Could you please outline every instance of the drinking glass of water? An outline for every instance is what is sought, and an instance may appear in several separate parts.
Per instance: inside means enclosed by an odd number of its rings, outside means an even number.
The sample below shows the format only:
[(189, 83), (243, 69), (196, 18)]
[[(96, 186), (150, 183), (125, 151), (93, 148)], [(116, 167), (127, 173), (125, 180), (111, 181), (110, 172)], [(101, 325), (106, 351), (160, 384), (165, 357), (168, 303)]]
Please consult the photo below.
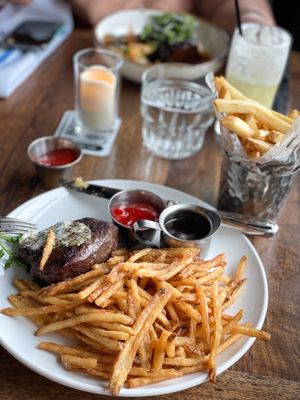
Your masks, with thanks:
[(212, 103), (213, 97), (212, 93), (206, 85), (201, 83), (183, 78), (181, 68), (182, 64), (165, 63), (148, 68), (144, 73), (142, 80), (141, 105), (142, 127), (142, 133), (144, 144), (157, 155), (169, 159), (184, 159), (194, 154), (202, 148), (207, 130), (213, 121)]
[(286, 31), (279, 27), (263, 25), (251, 23), (242, 24), (242, 36), (236, 28), (232, 41), (227, 64), (226, 73), (226, 77), (229, 82), (246, 96), (253, 99), (270, 108), (272, 107), (276, 93), (284, 72), (290, 50), (291, 42), (291, 35)]

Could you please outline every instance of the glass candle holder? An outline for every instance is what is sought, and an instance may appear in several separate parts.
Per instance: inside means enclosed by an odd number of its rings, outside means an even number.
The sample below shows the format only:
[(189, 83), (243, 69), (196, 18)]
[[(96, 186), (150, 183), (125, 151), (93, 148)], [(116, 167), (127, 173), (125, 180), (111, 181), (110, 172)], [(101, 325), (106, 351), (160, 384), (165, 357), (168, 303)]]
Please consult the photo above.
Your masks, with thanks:
[(118, 117), (119, 107), (120, 85), (120, 76), (119, 72), (123, 62), (121, 57), (111, 52), (100, 49), (90, 48), (82, 50), (75, 54), (73, 61), (74, 67), (75, 95), (76, 133), (84, 136), (99, 137), (105, 136), (112, 131)]

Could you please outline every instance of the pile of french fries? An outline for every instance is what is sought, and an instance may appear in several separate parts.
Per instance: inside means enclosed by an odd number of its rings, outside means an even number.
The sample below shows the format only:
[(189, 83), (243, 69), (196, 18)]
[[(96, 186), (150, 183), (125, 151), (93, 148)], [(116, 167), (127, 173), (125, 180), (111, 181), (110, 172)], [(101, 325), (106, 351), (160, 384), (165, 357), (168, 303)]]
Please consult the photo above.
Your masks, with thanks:
[(217, 111), (227, 115), (221, 118), (220, 123), (231, 132), (235, 133), (238, 137), (249, 158), (258, 158), (269, 150), (283, 139), (288, 131), (294, 123), (296, 118), (300, 115), (299, 110), (293, 110), (286, 116), (270, 109), (253, 100), (248, 98), (231, 85), (228, 82), (224, 77), (215, 77), (214, 80), (216, 89), (219, 97), (213, 102)]
[(191, 248), (147, 249), (132, 251), (121, 249), (115, 251), (107, 262), (94, 265), (91, 271), (71, 279), (42, 288), (29, 280), (16, 279), (14, 283), (19, 293), (8, 298), (13, 307), (0, 310), (4, 314), (10, 316), (27, 316), (39, 327), (35, 334), (39, 336), (53, 332), (58, 332), (65, 337), (76, 340), (78, 344), (69, 346), (51, 342), (40, 342), (39, 348), (56, 354), (66, 370), (83, 372), (108, 381), (111, 393), (116, 396), (124, 385), (130, 388), (153, 383), (200, 371), (207, 370), (211, 381), (216, 381), (216, 356), (237, 340), (243, 335), (251, 336), (266, 340), (270, 338), (269, 333), (253, 328), (249, 323), (241, 323), (243, 309), (231, 316), (225, 310), (233, 304), (242, 290), (246, 281), (243, 276), (248, 257), (242, 257), (233, 276), (227, 276), (223, 273), (227, 263), (223, 253), (210, 260), (198, 260), (198, 250)]

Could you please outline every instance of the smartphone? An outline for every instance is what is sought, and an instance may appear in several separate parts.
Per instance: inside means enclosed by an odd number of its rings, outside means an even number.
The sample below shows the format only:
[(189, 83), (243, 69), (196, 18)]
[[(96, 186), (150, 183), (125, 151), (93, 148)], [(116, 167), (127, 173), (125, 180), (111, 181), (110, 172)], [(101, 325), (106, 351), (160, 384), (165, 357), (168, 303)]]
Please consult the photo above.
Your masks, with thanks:
[(14, 30), (6, 36), (3, 40), (4, 46), (8, 48), (16, 48), (25, 51), (39, 50), (45, 48), (49, 43), (55, 34), (62, 24), (58, 22), (46, 21), (28, 20), (23, 22)]

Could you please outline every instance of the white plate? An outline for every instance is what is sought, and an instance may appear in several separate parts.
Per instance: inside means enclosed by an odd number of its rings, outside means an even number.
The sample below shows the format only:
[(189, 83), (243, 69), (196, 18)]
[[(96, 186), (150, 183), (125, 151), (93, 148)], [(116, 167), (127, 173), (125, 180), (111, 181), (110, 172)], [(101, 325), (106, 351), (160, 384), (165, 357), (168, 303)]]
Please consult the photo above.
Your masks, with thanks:
[[(50, 334), (43, 337), (34, 336), (36, 327), (24, 317), (8, 317), (0, 314), (0, 333), (1, 345), (18, 360), (31, 369), (51, 380), (73, 388), (88, 392), (109, 395), (106, 382), (74, 372), (70, 373), (64, 370), (53, 355), (37, 349), (37, 344), (43, 340), (56, 341), (63, 343), (63, 339), (57, 334)], [(239, 232), (231, 228), (222, 226), (214, 238), (208, 256), (212, 257), (222, 252), (226, 253), (228, 261), (227, 274), (232, 274), (241, 256), (247, 254), (249, 258), (248, 267), (246, 271), (247, 285), (235, 304), (230, 308), (229, 313), (235, 313), (242, 307), (244, 311), (243, 321), (252, 322), (257, 329), (262, 327), (266, 314), (268, 298), (267, 280), (262, 263), (256, 251), (248, 239)], [(37, 223), (39, 228), (46, 228), (61, 220), (70, 220), (83, 217), (94, 217), (109, 220), (107, 209), (107, 200), (75, 193), (70, 193), (63, 188), (57, 188), (32, 199), (15, 209), (10, 215)], [(186, 389), (202, 383), (207, 380), (207, 373), (198, 373), (143, 387), (130, 389), (122, 389), (119, 395), (128, 397), (161, 395)], [(94, 182), (108, 186), (127, 189), (142, 188), (152, 191), (164, 198), (207, 206), (205, 203), (189, 195), (171, 188), (144, 182), (120, 180), (103, 180)], [(217, 357), (217, 374), (226, 370), (242, 357), (254, 342), (254, 338), (243, 338), (237, 342)], [(9, 306), (7, 296), (15, 292), (12, 283), (16, 276), (25, 277), (26, 273), (18, 268), (7, 270), (5, 275), (0, 277), (0, 308)]]
[[(197, 32), (197, 38), (207, 52), (211, 55), (212, 59), (209, 61), (194, 65), (182, 64), (179, 63), (175, 66), (179, 69), (183, 79), (198, 79), (204, 76), (209, 72), (214, 72), (218, 70), (223, 66), (225, 58), (228, 52), (229, 40), (227, 33), (217, 28), (205, 20), (198, 17), (199, 25)], [(119, 11), (104, 18), (96, 25), (94, 32), (96, 43), (102, 47), (104, 38), (107, 35), (123, 36), (128, 34), (128, 32), (132, 32), (137, 35), (141, 32), (149, 17), (153, 15), (161, 14), (161, 11), (148, 9), (141, 9), (139, 10), (129, 10)], [(125, 59), (120, 73), (126, 78), (137, 83), (141, 82), (142, 74), (148, 67)]]

